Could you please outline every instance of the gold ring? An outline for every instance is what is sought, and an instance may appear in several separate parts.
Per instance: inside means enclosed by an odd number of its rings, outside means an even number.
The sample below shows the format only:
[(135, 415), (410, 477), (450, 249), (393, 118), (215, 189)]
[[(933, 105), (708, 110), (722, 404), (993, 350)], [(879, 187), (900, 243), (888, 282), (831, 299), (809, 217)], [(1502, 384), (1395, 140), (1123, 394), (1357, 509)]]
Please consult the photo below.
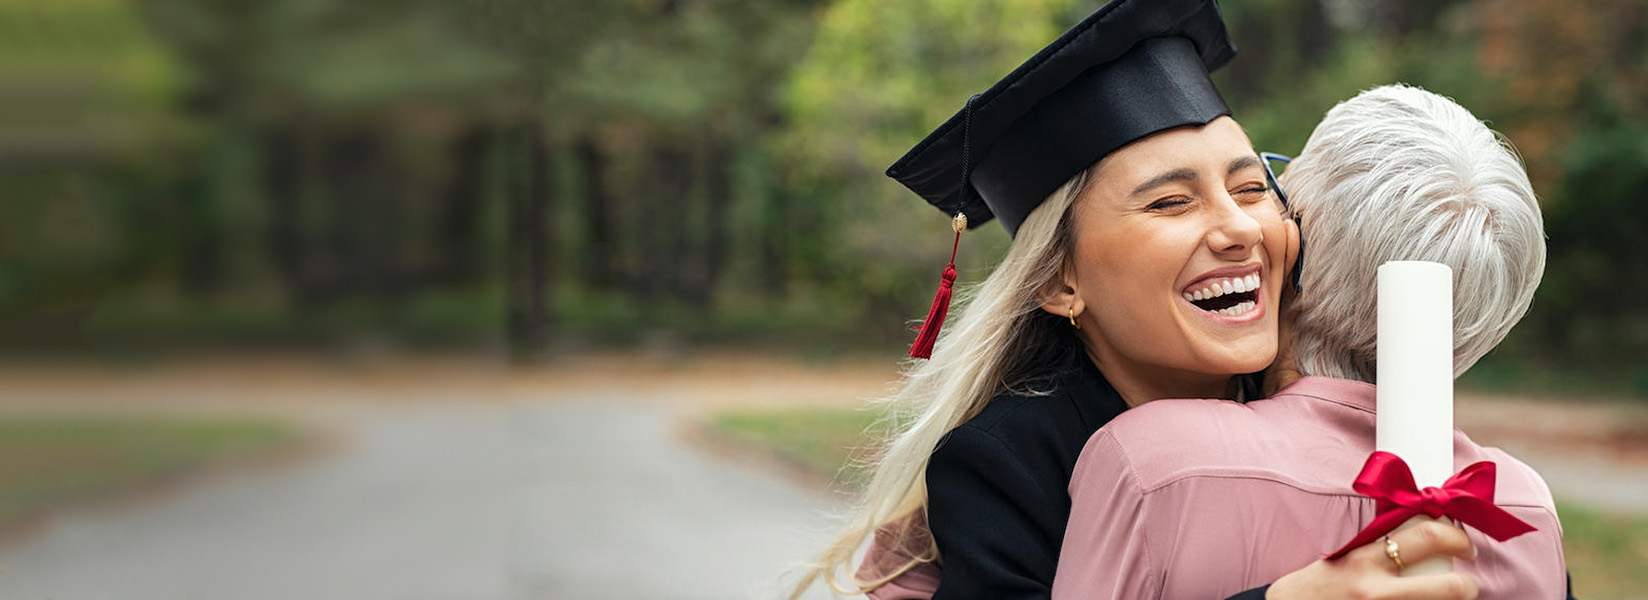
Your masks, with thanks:
[(1395, 564), (1399, 571), (1405, 568), (1404, 564), (1400, 556), (1398, 543), (1389, 536), (1385, 536), (1385, 553)]

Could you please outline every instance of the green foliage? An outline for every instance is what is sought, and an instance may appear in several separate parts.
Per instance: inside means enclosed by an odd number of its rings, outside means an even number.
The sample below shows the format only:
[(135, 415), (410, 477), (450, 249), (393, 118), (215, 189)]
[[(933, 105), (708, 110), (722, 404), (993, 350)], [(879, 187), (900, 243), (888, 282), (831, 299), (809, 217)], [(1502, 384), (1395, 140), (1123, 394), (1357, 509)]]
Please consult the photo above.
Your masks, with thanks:
[(869, 176), (878, 173), (935, 126), (949, 118), (971, 95), (982, 91), (1072, 24), (1064, 19), (1073, 3), (1067, 0), (1039, 0), (1032, 2), (985, 2), (950, 0), (927, 0), (892, 4), (862, 0), (843, 0), (832, 5), (822, 19), (814, 45), (796, 69), (786, 97), (795, 121), (790, 142), (799, 169), (817, 169), (825, 173)]
[[(962, 107), (969, 96), (983, 91), (1092, 9), (1091, 3), (1056, 0), (1026, 2), (931, 0), (898, 3), (846, 0), (833, 3), (821, 18), (815, 42), (793, 72), (784, 97), (794, 124), (775, 142), (779, 173), (796, 194), (791, 201), (805, 205), (809, 235), (829, 234), (799, 247), (814, 268), (810, 275), (828, 298), (859, 305), (869, 324), (882, 328), (918, 317), (933, 289), (948, 252), (949, 220), (880, 173), (900, 155)], [(976, 275), (1006, 243), (1000, 228), (991, 227), (970, 233), (958, 260), (965, 276)]]
[(105, 496), (184, 474), (214, 462), (264, 451), (290, 441), (294, 433), (287, 425), (263, 420), (220, 420), (113, 417), (12, 417), (0, 419), (0, 524), (10, 524), (46, 509), (69, 502)]
[(1541, 312), (1536, 314), (1550, 343), (1575, 350), (1567, 360), (1641, 365), (1640, 357), (1648, 355), (1648, 307), (1638, 300), (1648, 291), (1648, 257), (1634, 238), (1648, 223), (1648, 208), (1640, 197), (1648, 187), (1648, 123), (1615, 121), (1604, 114), (1601, 120), (1581, 131), (1570, 143), (1564, 160), (1566, 176), (1547, 205), (1547, 225), (1552, 253), (1539, 299)]
[(433, 14), (415, 18), (376, 24), (366, 31), (346, 31), (296, 44), (281, 44), (271, 48), (263, 66), (266, 84), (293, 92), (295, 100), (336, 109), (360, 108), (374, 109), (410, 99), (432, 97), (472, 101), (477, 90), (499, 89), (502, 83), (515, 75), (516, 66), (490, 50), (462, 39), (432, 22)]
[[(891, 4), (862, 0), (468, 0), (462, 1), (0, 0), (0, 73), (10, 84), (0, 92), (0, 346), (29, 347), (56, 338), (94, 346), (147, 337), (246, 341), (372, 334), (442, 343), (491, 337), (535, 301), (560, 335), (621, 342), (669, 329), (692, 340), (783, 339), (897, 346), (930, 299), (949, 242), (948, 220), (882, 174), (882, 170), (986, 87), (1102, 3), (1097, 0), (920, 0)], [(1648, 222), (1639, 198), (1648, 164), (1647, 18), (1622, 0), (1517, 0), (1501, 8), (1479, 0), (1356, 2), (1261, 0), (1223, 6), (1240, 54), (1215, 78), (1258, 149), (1299, 151), (1321, 113), (1363, 89), (1400, 80), (1452, 96), (1503, 132), (1522, 151), (1544, 203), (1551, 239), (1550, 268), (1531, 315), (1494, 359), (1505, 365), (1598, 366), (1611, 377), (1648, 381), (1635, 358), (1648, 352), (1648, 317), (1635, 301), (1648, 267), (1631, 240)], [(998, 227), (969, 232), (959, 255), (962, 286), (981, 280), (1009, 242)]]

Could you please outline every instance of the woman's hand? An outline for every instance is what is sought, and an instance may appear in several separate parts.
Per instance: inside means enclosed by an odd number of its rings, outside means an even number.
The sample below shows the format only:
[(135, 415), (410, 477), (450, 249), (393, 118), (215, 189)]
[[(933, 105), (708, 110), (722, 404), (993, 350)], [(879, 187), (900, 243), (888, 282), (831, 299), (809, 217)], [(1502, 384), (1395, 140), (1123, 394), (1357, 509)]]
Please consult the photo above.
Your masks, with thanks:
[[(1356, 549), (1336, 560), (1318, 560), (1305, 568), (1279, 578), (1266, 593), (1266, 600), (1340, 599), (1471, 600), (1478, 596), (1478, 586), (1474, 579), (1465, 574), (1453, 573), (1399, 578), (1397, 565), (1386, 553), (1384, 540), (1377, 540)], [(1462, 529), (1445, 523), (1429, 521), (1390, 535), (1397, 543), (1403, 562), (1412, 564), (1429, 557), (1443, 555), (1474, 560), (1476, 550)]]

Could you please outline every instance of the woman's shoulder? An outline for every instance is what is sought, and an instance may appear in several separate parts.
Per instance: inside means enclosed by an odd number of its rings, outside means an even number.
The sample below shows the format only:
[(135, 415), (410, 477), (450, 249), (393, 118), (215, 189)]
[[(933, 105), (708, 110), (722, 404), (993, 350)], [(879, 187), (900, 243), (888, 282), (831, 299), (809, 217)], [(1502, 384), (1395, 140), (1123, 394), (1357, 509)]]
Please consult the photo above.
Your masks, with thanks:
[(1096, 371), (1078, 368), (1016, 386), (997, 395), (975, 416), (956, 428), (949, 436), (991, 440), (991, 446), (1034, 462), (1049, 463), (1042, 466), (1068, 473), (1081, 449), (1093, 433), (1127, 409), (1126, 405)]
[(1107, 432), (1125, 437), (1133, 435), (1153, 436), (1165, 432), (1176, 432), (1192, 435), (1214, 431), (1233, 425), (1264, 424), (1252, 405), (1223, 399), (1160, 399), (1145, 403), (1128, 411), (1103, 427)]
[(1476, 444), (1462, 431), (1455, 429), (1455, 461), (1457, 466), (1483, 461), (1493, 462), (1496, 466), (1496, 504), (1511, 505), (1546, 508), (1554, 511), (1554, 501), (1547, 483), (1535, 469), (1523, 461), (1500, 448)]
[(1267, 419), (1252, 405), (1219, 399), (1161, 399), (1134, 408), (1106, 425), (1090, 439), (1079, 459), (1083, 464), (1100, 463), (1133, 474), (1142, 488), (1150, 489), (1189, 477), (1246, 475), (1269, 479), (1275, 478), (1275, 448), (1295, 448), (1296, 429)]

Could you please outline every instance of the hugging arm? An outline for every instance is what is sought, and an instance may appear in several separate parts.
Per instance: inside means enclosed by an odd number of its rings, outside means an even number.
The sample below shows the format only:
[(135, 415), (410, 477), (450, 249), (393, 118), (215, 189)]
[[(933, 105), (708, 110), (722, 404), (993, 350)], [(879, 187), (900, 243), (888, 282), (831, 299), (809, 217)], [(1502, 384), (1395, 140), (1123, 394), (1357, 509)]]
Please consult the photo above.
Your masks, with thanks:
[[(1186, 589), (1164, 590), (1164, 581), (1176, 579), (1183, 585), (1184, 573), (1167, 573), (1164, 569), (1189, 567), (1193, 562), (1171, 560), (1171, 540), (1152, 540), (1149, 524), (1154, 520), (1186, 518), (1187, 514), (1171, 507), (1148, 503), (1123, 447), (1101, 429), (1083, 451), (1083, 466), (1073, 474), (1070, 486), (1072, 510), (1051, 595), (1056, 600), (1077, 600), (1089, 598), (1161, 598), (1167, 593), (1184, 596)], [(1476, 597), (1476, 583), (1468, 576), (1459, 573), (1409, 578), (1400, 578), (1381, 541), (1359, 547), (1340, 560), (1317, 560), (1302, 569), (1284, 575), (1270, 585), (1241, 592), (1228, 600), (1271, 600), (1350, 597), (1463, 599)], [(1391, 535), (1399, 541), (1403, 555), (1414, 561), (1439, 554), (1472, 559), (1476, 553), (1463, 529), (1433, 522)], [(1242, 581), (1245, 575), (1213, 569), (1196, 575), (1211, 589), (1227, 589), (1248, 584)], [(1209, 534), (1206, 521), (1186, 526)]]

